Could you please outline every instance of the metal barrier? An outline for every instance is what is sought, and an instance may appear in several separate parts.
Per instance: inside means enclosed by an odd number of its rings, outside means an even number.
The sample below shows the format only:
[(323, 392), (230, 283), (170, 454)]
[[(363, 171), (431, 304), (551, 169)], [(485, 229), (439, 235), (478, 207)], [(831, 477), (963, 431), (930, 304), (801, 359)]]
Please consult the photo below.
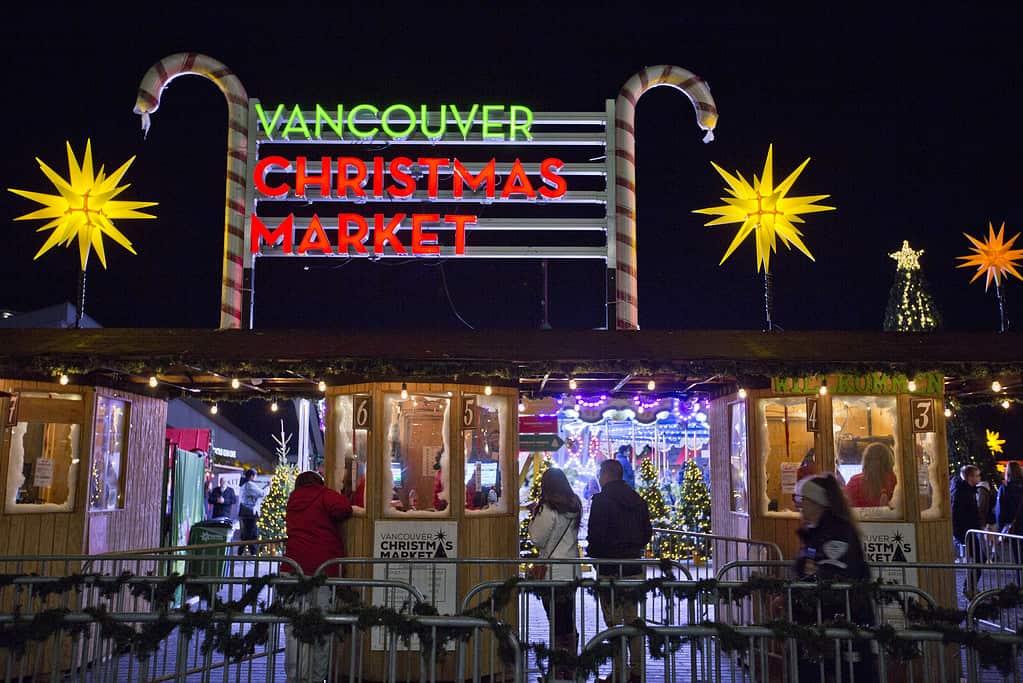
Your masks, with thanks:
[[(715, 574), (715, 567), (738, 561), (783, 561), (783, 555), (779, 546), (773, 542), (753, 540), (745, 538), (661, 528), (654, 527), (654, 548), (667, 543), (676, 550), (683, 549), (683, 555), (690, 555), (678, 561), (684, 565), (696, 579), (713, 578)], [(687, 554), (684, 549), (691, 549)]]

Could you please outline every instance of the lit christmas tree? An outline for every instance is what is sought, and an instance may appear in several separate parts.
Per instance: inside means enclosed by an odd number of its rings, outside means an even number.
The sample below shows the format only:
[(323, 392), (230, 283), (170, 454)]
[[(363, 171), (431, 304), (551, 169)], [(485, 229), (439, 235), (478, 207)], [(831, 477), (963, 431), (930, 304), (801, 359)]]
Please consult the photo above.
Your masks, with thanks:
[[(711, 504), (710, 495), (701, 471), (694, 460), (687, 460), (677, 502), (671, 513), (668, 526), (673, 530), (709, 534), (711, 530)], [(702, 561), (710, 557), (710, 542), (706, 539), (682, 535), (675, 535), (662, 544), (658, 555), (672, 559)]]
[(930, 293), (919, 262), (919, 257), (923, 254), (923, 250), (912, 250), (907, 241), (903, 241), (902, 250), (888, 255), (898, 263), (895, 280), (890, 290), (884, 321), (884, 331), (911, 332), (933, 331), (941, 328), (941, 317)]
[[(534, 477), (529, 491), (527, 504), (536, 503), (540, 497), (540, 486), (543, 473), (552, 466), (553, 461), (550, 455), (545, 455), (540, 463), (539, 468)], [(536, 557), (539, 553), (535, 546), (529, 538), (528, 529), (531, 515), (521, 520), (519, 533), (520, 545), (520, 557)]]
[(639, 474), (642, 485), (639, 491), (640, 496), (646, 501), (653, 526), (662, 526), (669, 516), (669, 512), (664, 500), (660, 486), (658, 474), (651, 459), (647, 458), (640, 462)]
[[(287, 533), (285, 516), (288, 499), (293, 489), (298, 472), (297, 467), (288, 463), (289, 446), (292, 435), (285, 435), (283, 420), (281, 420), (281, 437), (272, 436), (277, 445), (278, 464), (272, 477), (269, 490), (260, 507), (260, 515), (258, 521), (258, 535), (260, 540), (266, 540), (286, 537)], [(280, 553), (283, 548), (264, 546), (267, 552), (275, 555)]]

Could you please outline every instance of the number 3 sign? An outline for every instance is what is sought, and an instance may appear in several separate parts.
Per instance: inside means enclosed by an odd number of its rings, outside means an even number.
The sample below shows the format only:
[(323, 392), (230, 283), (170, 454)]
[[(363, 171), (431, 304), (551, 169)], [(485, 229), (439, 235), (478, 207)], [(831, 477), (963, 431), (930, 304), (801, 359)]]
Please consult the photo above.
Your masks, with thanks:
[(912, 422), (912, 433), (922, 433), (935, 432), (934, 413), (934, 403), (932, 399), (911, 399), (910, 402)]

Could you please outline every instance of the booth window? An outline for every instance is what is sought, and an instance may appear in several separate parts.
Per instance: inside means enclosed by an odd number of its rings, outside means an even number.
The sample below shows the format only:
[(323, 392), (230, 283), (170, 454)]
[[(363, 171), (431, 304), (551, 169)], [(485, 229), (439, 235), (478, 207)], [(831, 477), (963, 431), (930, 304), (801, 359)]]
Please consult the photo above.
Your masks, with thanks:
[(729, 404), (729, 422), (730, 444), (729, 456), (730, 468), (730, 511), (749, 514), (748, 462), (747, 445), (746, 406), (745, 401)]
[[(369, 411), (370, 395), (339, 395), (334, 400), (334, 413), (337, 417), (337, 437), (335, 449), (335, 483), (350, 499), (356, 513), (365, 512), (366, 503), (365, 496), (368, 435), (369, 429), (368, 413), (356, 419), (355, 410), (357, 402), (360, 411)], [(368, 428), (355, 428), (356, 424), (364, 425)]]
[(897, 455), (897, 413), (895, 397), (873, 396), (834, 396), (832, 400), (832, 414), (835, 436), (835, 455), (836, 475), (843, 486), (850, 505), (861, 519), (902, 519), (903, 479)]
[(448, 516), (450, 503), (449, 458), (449, 432), (450, 398), (424, 395), (411, 395), (405, 400), (395, 393), (384, 396), (384, 408), (388, 429), (383, 460), (383, 494), (389, 502), (384, 508), (384, 516)]
[(470, 425), (462, 424), (465, 486), (465, 510), (470, 513), (507, 511), (507, 497), (503, 495), (502, 467), (503, 437), (507, 430), (506, 425), (508, 413), (506, 396), (473, 396), (476, 400), (475, 414), (466, 418), (472, 421)]
[(6, 513), (60, 512), (74, 510), (80, 458), (80, 425), (69, 421), (68, 401), (79, 402), (71, 412), (80, 413), (81, 394), (45, 394), (23, 393), (7, 400), (5, 410), (7, 416), (21, 415), (12, 421), (10, 435), (5, 509)]
[(89, 511), (104, 511), (124, 508), (125, 490), (127, 432), (129, 404), (125, 401), (98, 395), (96, 405), (95, 426), (91, 462), (89, 489)]
[(938, 494), (939, 489), (938, 452), (938, 441), (935, 432), (915, 434), (914, 443), (916, 472), (919, 500), (920, 518), (926, 520), (939, 518), (941, 514), (941, 502), (942, 496)]
[(795, 516), (800, 513), (794, 499), (798, 480), (817, 473), (814, 448), (814, 433), (806, 430), (807, 404), (805, 397), (761, 399), (757, 403), (757, 417), (759, 428), (759, 460), (761, 487), (761, 513), (765, 515)]

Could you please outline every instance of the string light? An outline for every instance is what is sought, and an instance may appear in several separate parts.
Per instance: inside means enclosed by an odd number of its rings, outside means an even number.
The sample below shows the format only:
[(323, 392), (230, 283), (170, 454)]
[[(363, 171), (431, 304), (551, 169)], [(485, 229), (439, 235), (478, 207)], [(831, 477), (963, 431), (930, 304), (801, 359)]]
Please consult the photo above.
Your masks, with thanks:
[(525, 412), (527, 409), (526, 403), (524, 401), (520, 401), (518, 405), (518, 409), (520, 413)]
[(240, 386), (240, 380), (234, 377), (231, 381), (231, 387), (234, 389), (238, 389)]
[(321, 392), (325, 392), (327, 388), (327, 385), (325, 381), (321, 380), (318, 384), (318, 390)]
[(156, 377), (154, 376), (150, 376), (148, 382), (149, 386), (153, 388), (157, 387), (158, 385), (158, 381)]
[(486, 385), (484, 388), (484, 394), (488, 396), (492, 395), (493, 390), (492, 389), (491, 385)]
[(1008, 410), (1010, 407), (1010, 403), (1008, 399), (1006, 399), (1001, 402), (1001, 406), (1005, 409)]
[(276, 412), (280, 409), (279, 408), (278, 402), (275, 400), (271, 402), (270, 409), (272, 412)]
[(745, 388), (740, 387), (738, 391), (738, 397), (743, 400), (746, 399), (747, 395)]
[(656, 388), (656, 382), (652, 379), (648, 381), (647, 385), (647, 389), (650, 391), (654, 391)]
[(944, 414), (946, 418), (950, 418), (952, 416), (953, 412), (950, 407), (946, 407), (944, 410)]
[(569, 381), (568, 385), (570, 390), (576, 390), (578, 385), (576, 380), (572, 377)]
[(408, 395), (407, 384), (403, 382), (401, 386), (401, 391), (400, 395), (402, 400), (404, 400), (408, 399), (409, 393)]
[(819, 388), (819, 394), (823, 396), (828, 394), (828, 390), (827, 379), (822, 379), (821, 384)]
[(1002, 390), (1002, 386), (998, 380), (994, 380), (991, 385), (991, 390), (995, 393), (1000, 393)]
[(216, 403), (213, 403), (208, 411), (212, 414), (217, 414), (218, 412), (218, 407)]
[(606, 394), (602, 394), (600, 397), (594, 400), (585, 400), (582, 396), (578, 395), (575, 396), (575, 401), (577, 405), (587, 408), (597, 408), (604, 404), (608, 398)]
[(909, 392), (914, 392), (917, 390), (917, 386), (915, 381), (911, 379), (908, 383), (907, 387)]
[(62, 385), (67, 385), (69, 382), (69, 378), (67, 374), (61, 374), (59, 378), (59, 383)]

